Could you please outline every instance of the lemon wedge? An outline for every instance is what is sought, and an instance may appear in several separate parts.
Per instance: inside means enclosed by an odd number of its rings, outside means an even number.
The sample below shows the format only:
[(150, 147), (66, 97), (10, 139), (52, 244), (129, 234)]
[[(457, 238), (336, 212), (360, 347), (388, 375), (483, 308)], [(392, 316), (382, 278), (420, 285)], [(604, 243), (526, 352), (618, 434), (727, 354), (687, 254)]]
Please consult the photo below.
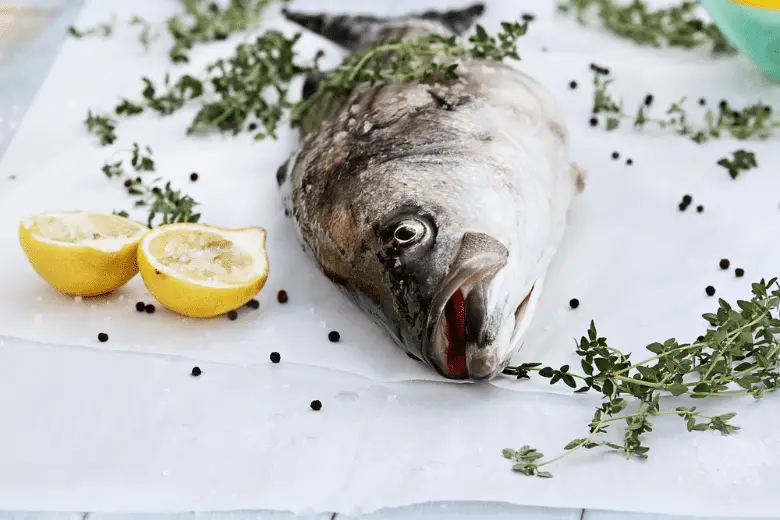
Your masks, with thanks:
[(147, 227), (118, 215), (94, 213), (82, 211), (41, 213), (23, 220), (19, 228), (19, 239), (25, 255), (35, 271), (49, 284), (61, 292), (79, 296), (95, 296), (111, 292), (126, 284), (138, 271), (136, 260), (137, 246), (143, 235), (149, 231)]
[(208, 318), (222, 314), (246, 304), (261, 290), (268, 276), (269, 262), (266, 250), (266, 231), (260, 227), (229, 229), (204, 224), (190, 223), (179, 223), (160, 226), (147, 234), (139, 244), (138, 253), (138, 264), (142, 278), (151, 294), (165, 307), (184, 316), (196, 318)]

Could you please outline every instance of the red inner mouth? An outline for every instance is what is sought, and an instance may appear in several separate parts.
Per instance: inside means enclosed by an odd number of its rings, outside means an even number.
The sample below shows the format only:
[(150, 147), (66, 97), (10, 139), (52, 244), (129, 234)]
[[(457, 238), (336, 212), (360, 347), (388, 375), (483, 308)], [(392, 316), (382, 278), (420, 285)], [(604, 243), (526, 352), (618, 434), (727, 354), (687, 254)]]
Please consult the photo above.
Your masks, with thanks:
[(447, 347), (445, 351), (446, 363), (448, 371), (455, 377), (464, 378), (468, 378), (468, 370), (466, 364), (465, 317), (465, 299), (461, 290), (459, 290), (450, 298), (445, 307), (446, 331)]

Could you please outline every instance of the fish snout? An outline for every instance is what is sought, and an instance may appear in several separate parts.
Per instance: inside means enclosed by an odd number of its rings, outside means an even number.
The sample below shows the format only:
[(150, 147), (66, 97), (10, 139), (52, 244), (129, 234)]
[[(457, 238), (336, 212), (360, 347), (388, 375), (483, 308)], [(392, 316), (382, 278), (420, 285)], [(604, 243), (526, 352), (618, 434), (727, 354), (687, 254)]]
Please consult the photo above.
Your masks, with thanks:
[(446, 275), (440, 284), (434, 296), (428, 319), (428, 333), (423, 352), (427, 362), (442, 375), (450, 379), (465, 379), (478, 380), (491, 379), (499, 372), (502, 361), (497, 348), (498, 331), (502, 320), (493, 318), (488, 292), (492, 279), (507, 263), (508, 249), (496, 239), (482, 233), (465, 233), (459, 250)]

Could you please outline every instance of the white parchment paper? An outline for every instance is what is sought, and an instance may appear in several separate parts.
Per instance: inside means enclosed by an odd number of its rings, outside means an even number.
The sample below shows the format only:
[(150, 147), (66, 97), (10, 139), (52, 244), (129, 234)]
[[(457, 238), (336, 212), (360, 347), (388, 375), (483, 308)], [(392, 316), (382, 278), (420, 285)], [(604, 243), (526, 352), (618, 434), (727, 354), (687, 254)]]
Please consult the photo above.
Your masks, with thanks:
[[(158, 82), (170, 68), (165, 36), (146, 53), (133, 30), (121, 28), (113, 39), (68, 40), (0, 166), (0, 283), (4, 291), (0, 306), (0, 509), (135, 511), (254, 509), (350, 512), (436, 500), (491, 500), (523, 504), (707, 515), (767, 516), (776, 512), (780, 502), (773, 490), (780, 451), (780, 405), (775, 398), (697, 403), (715, 412), (736, 410), (742, 431), (737, 437), (686, 433), (679, 419), (658, 420), (650, 438), (651, 460), (630, 463), (614, 453), (575, 454), (553, 468), (553, 480), (532, 479), (512, 473), (500, 450), (528, 443), (551, 455), (586, 431), (597, 398), (573, 395), (540, 382), (495, 381), (492, 385), (447, 384), (409, 358), (340, 294), (301, 251), (281, 210), (274, 172), (296, 146), (296, 132), (284, 129), (277, 141), (254, 143), (249, 136), (185, 138), (191, 109), (162, 120), (149, 114), (120, 122), (116, 146), (100, 148), (82, 127), (87, 109), (111, 109), (121, 97), (137, 98), (143, 74)], [(748, 297), (751, 281), (780, 274), (773, 235), (780, 221), (780, 150), (776, 141), (743, 143), (725, 139), (701, 146), (669, 132), (592, 129), (588, 123), (592, 91), (588, 66), (594, 61), (613, 69), (614, 89), (632, 109), (653, 92), (658, 110), (685, 95), (696, 118), (700, 96), (713, 106), (723, 97), (738, 106), (760, 100), (780, 107), (780, 92), (741, 57), (713, 60), (705, 52), (640, 48), (555, 16), (553, 2), (523, 4), (493, 0), (482, 22), (490, 29), (526, 10), (538, 15), (521, 47), (522, 68), (546, 83), (568, 115), (575, 159), (589, 170), (588, 188), (573, 206), (566, 238), (552, 267), (536, 320), (518, 360), (578, 365), (573, 346), (592, 318), (613, 346), (640, 354), (645, 344), (673, 336), (688, 341), (706, 329), (700, 314), (716, 308), (703, 289), (712, 284), (725, 300)], [(202, 203), (203, 221), (228, 226), (262, 225), (268, 229), (271, 273), (258, 311), (242, 310), (238, 320), (186, 320), (160, 308), (153, 316), (135, 312), (135, 301), (152, 301), (139, 278), (109, 297), (80, 300), (62, 296), (45, 285), (29, 267), (18, 244), (17, 221), (37, 211), (75, 209), (107, 211), (131, 207), (118, 181), (107, 180), (99, 169), (114, 150), (131, 148), (133, 142), (153, 147), (159, 173)], [(86, 2), (78, 26), (137, 14), (159, 23), (173, 11), (173, 1), (100, 2)], [(715, 161), (740, 147), (756, 152), (760, 167), (732, 180)], [(198, 72), (212, 59), (229, 53), (244, 36), (196, 49), (191, 63), (172, 72)], [(398, 0), (369, 6), (374, 15), (456, 5), (460, 2)], [(297, 0), (293, 8), (365, 13), (366, 2)], [(308, 55), (324, 47), (332, 64), (340, 58), (334, 46), (306, 33), (301, 47)], [(724, 256), (747, 272), (742, 280), (717, 266)], [(265, 24), (291, 32), (297, 29), (272, 13)], [(693, 206), (682, 214), (675, 206), (686, 192), (694, 196)], [(286, 306), (275, 302), (279, 288), (290, 293)], [(187, 375), (195, 362), (205, 371), (197, 380)], [(324, 401), (319, 414), (307, 408), (312, 398)], [(329, 329), (342, 333), (339, 344), (326, 340)], [(283, 363), (271, 366), (268, 355), (280, 351)], [(97, 332), (109, 333), (109, 343), (98, 343)], [(576, 311), (567, 306), (574, 296), (582, 303)]]

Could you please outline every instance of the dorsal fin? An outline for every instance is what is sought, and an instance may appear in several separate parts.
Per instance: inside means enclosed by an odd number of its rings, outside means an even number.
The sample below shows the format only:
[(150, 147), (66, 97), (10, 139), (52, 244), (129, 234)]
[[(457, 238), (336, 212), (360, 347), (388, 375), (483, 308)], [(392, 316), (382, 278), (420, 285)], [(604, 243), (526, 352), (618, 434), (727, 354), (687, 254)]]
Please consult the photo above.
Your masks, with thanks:
[[(485, 10), (484, 4), (479, 3), (463, 8), (444, 11), (431, 10), (399, 17), (378, 17), (366, 15), (344, 15), (334, 16), (323, 13), (309, 13), (295, 12), (283, 9), (283, 15), (289, 20), (321, 36), (346, 49), (353, 51), (387, 38), (404, 37), (406, 32), (420, 31), (421, 22), (433, 23), (445, 32), (460, 35), (468, 31)], [(393, 34), (388, 33), (391, 28)]]

